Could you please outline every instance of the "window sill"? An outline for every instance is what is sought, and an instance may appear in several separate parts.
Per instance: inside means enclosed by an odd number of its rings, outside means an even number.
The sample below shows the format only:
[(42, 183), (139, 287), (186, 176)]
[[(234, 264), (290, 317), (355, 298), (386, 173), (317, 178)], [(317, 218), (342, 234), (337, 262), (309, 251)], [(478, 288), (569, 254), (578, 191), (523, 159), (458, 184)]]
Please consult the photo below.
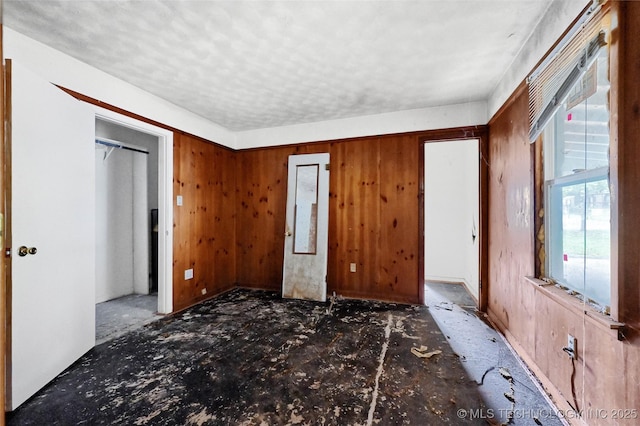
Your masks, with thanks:
[(625, 324), (614, 320), (609, 316), (602, 313), (590, 306), (585, 304), (577, 298), (569, 294), (564, 290), (555, 286), (555, 285), (533, 277), (525, 277), (526, 281), (533, 285), (543, 294), (579, 316), (583, 315), (594, 325), (605, 331), (615, 333), (619, 341), (622, 340), (620, 331), (624, 328)]

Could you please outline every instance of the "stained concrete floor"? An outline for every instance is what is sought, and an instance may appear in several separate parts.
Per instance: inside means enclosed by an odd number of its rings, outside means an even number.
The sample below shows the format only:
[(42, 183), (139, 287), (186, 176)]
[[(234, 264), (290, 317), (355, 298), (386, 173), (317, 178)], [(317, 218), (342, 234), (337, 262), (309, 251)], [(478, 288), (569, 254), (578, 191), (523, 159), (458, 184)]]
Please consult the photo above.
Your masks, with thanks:
[(96, 346), (107, 341), (120, 336), (161, 318), (162, 316), (157, 314), (157, 310), (158, 298), (157, 293), (148, 295), (133, 294), (96, 304)]
[(477, 387), (487, 407), (487, 411), (483, 413), (468, 412), (467, 416), (478, 414), (486, 417), (488, 423), (507, 423), (515, 425), (564, 425), (568, 423), (558, 417), (555, 410), (538, 385), (536, 380), (526, 368), (522, 362), (512, 351), (501, 335), (475, 309), (476, 304), (462, 284), (427, 282), (424, 296), (430, 312), (456, 354), (458, 354), (467, 373), (474, 382), (482, 384)]
[[(278, 293), (237, 289), (204, 303), (154, 322), (97, 346), (7, 418), (8, 425), (134, 424), (139, 425), (283, 425), (287, 424), (374, 425), (408, 424), (431, 425), (487, 424), (484, 419), (459, 416), (461, 409), (487, 410), (477, 386), (466, 374), (461, 363), (425, 307), (339, 299), (326, 303), (282, 299)], [(414, 352), (424, 347), (419, 353), (432, 352), (430, 358), (419, 358)]]
[[(316, 424), (339, 425), (457, 425), (472, 424), (557, 425), (562, 424), (500, 336), (475, 314), (472, 301), (460, 287), (431, 283), (425, 291), (430, 308), (340, 299), (325, 303), (282, 299), (278, 293), (238, 289), (173, 315), (167, 316), (100, 344), (5, 419), (9, 425), (135, 424), (140, 425), (254, 425)], [(436, 351), (429, 359), (416, 356), (422, 346), (428, 347), (422, 353)]]

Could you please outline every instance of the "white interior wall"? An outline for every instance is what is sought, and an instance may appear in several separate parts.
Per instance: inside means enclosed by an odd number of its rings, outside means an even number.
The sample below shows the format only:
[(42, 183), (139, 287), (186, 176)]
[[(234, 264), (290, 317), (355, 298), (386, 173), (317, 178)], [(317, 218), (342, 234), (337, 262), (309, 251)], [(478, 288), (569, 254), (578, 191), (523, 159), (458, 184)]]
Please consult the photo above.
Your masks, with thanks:
[(147, 173), (148, 155), (129, 151), (132, 155), (132, 225), (133, 229), (132, 235), (133, 287), (133, 293), (140, 294), (149, 294), (150, 284), (149, 274), (150, 268), (150, 214), (148, 206), (148, 177)]
[(131, 144), (145, 149), (149, 152), (147, 164), (148, 194), (148, 209), (159, 209), (159, 204), (158, 198), (159, 172), (158, 168), (159, 162), (159, 142), (157, 136), (146, 133), (103, 120), (96, 120), (96, 134), (105, 138)]
[(327, 121), (237, 132), (237, 148), (240, 149), (340, 139), (345, 138), (369, 136), (417, 131), (480, 125), (487, 124), (487, 103), (483, 101), (395, 112)]
[(105, 162), (104, 157), (107, 152), (107, 148), (96, 144), (96, 294), (96, 303), (98, 303), (133, 292), (133, 262), (131, 240), (130, 236), (119, 232), (118, 229), (132, 229), (132, 196), (130, 191), (132, 187), (131, 162), (132, 157), (128, 155), (121, 155), (122, 151), (114, 151)]
[(104, 158), (107, 148), (96, 144), (96, 301), (98, 303), (137, 292), (147, 294), (149, 289), (148, 249), (149, 241), (147, 209), (146, 155), (116, 148), (105, 161)]
[[(133, 216), (142, 219), (143, 213), (147, 218), (147, 222), (137, 225), (136, 230), (141, 226), (150, 226), (151, 209), (159, 209), (159, 154), (160, 144), (157, 136), (139, 131), (108, 121), (96, 119), (96, 135), (109, 139), (126, 143), (148, 150), (146, 165), (139, 165), (146, 168), (146, 187), (138, 189), (136, 197), (144, 196), (140, 191), (145, 190), (147, 199), (146, 212), (139, 212)], [(147, 246), (140, 246), (134, 253), (136, 269), (136, 282), (135, 294), (149, 294), (149, 288), (144, 286), (142, 274), (146, 273), (148, 278), (152, 262), (151, 256), (153, 255), (149, 237), (145, 240), (137, 239), (140, 244), (144, 242)], [(143, 260), (145, 252), (148, 259), (145, 264)], [(142, 207), (139, 202), (135, 206)], [(146, 266), (146, 272), (141, 271)], [(140, 170), (134, 167), (134, 171)]]
[(478, 300), (479, 246), (479, 166), (478, 162), (479, 150), (478, 140), (463, 140), (429, 143), (425, 144), (425, 280), (464, 283), (473, 296)]

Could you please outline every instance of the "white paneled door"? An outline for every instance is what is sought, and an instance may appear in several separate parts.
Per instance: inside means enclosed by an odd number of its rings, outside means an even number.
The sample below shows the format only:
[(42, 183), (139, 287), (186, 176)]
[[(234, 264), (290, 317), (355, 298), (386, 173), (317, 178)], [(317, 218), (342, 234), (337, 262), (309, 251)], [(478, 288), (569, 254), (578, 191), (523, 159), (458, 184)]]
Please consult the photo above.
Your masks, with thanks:
[(9, 141), (11, 152), (10, 201), (11, 253), (10, 350), (8, 359), (10, 376), (7, 388), (7, 407), (12, 411), (94, 346), (95, 342), (95, 270), (94, 129), (95, 115), (91, 109), (13, 61), (7, 61), (11, 128)]
[(318, 154), (296, 155), (289, 156), (286, 217), (285, 244), (282, 297), (326, 301), (326, 282), (328, 247), (329, 154), (327, 153)]

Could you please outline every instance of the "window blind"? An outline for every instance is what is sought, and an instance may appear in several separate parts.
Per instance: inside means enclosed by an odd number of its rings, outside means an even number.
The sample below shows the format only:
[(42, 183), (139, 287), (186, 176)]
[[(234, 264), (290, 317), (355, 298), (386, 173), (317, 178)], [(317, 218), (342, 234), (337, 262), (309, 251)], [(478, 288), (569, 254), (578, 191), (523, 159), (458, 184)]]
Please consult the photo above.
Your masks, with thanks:
[(569, 92), (585, 73), (597, 57), (601, 47), (606, 45), (606, 32), (608, 25), (604, 18), (605, 12), (600, 6), (588, 10), (558, 45), (533, 72), (527, 79), (529, 90), (529, 112), (530, 130), (529, 135), (530, 141), (534, 142), (568, 96)]

